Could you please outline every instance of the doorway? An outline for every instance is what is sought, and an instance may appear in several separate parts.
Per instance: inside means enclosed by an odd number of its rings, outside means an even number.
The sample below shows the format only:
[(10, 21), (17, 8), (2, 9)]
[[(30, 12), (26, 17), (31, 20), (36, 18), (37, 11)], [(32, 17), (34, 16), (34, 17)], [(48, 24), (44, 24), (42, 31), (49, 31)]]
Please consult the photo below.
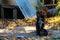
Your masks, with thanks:
[(7, 19), (13, 19), (13, 9), (9, 8), (4, 8), (4, 18)]

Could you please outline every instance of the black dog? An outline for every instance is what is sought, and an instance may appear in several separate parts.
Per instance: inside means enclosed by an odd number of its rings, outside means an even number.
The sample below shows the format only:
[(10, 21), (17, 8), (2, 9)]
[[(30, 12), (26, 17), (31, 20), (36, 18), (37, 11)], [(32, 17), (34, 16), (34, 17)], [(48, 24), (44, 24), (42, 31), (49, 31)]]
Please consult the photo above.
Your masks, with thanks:
[(37, 9), (37, 15), (36, 13), (37, 17), (36, 27), (36, 31), (37, 35), (42, 36), (47, 36), (48, 34), (48, 33), (44, 28), (45, 20), (46, 16), (46, 12), (45, 7), (43, 10)]

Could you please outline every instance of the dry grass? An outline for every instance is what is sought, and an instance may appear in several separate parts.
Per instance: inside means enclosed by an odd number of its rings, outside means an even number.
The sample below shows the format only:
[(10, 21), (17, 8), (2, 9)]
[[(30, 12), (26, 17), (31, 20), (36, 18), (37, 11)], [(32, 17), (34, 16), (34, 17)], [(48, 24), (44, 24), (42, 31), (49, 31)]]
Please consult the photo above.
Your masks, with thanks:
[[(5, 27), (9, 27), (13, 28), (19, 26), (25, 27), (26, 26), (35, 26), (36, 22), (36, 18), (32, 18), (28, 19), (19, 19), (15, 20), (15, 19), (11, 21), (6, 21), (8, 20), (4, 21), (0, 20), (0, 25), (4, 24), (3, 25), (3, 29)], [(48, 29), (53, 27), (54, 26), (58, 27), (59, 25), (60, 27), (60, 16), (58, 16), (56, 17), (46, 18), (46, 23), (44, 28), (47, 29), (48, 27)]]

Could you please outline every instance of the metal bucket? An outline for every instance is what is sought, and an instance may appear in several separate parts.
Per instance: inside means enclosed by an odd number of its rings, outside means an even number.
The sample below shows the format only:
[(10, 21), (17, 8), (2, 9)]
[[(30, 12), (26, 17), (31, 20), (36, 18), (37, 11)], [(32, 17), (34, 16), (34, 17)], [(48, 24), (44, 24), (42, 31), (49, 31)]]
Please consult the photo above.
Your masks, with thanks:
[(3, 2), (2, 0), (3, 4), (15, 5), (17, 5), (15, 1), (16, 0), (3, 0)]

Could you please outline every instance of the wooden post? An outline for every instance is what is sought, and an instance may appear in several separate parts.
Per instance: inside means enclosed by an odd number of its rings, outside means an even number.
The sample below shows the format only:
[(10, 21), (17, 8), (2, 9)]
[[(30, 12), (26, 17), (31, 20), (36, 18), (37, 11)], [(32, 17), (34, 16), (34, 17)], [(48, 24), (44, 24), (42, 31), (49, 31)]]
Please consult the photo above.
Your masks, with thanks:
[[(55, 0), (51, 0), (53, 1), (52, 4), (53, 2), (53, 7), (54, 9)], [(54, 13), (52, 10), (52, 18), (54, 14)]]
[[(55, 0), (53, 0), (53, 6), (55, 4)], [(53, 7), (54, 9), (54, 6)]]
[(44, 4), (44, 0), (42, 0), (43, 5)]
[(13, 10), (13, 18), (16, 19), (17, 19), (17, 9), (15, 7)]
[(1, 17), (4, 21), (4, 10), (1, 6)]

